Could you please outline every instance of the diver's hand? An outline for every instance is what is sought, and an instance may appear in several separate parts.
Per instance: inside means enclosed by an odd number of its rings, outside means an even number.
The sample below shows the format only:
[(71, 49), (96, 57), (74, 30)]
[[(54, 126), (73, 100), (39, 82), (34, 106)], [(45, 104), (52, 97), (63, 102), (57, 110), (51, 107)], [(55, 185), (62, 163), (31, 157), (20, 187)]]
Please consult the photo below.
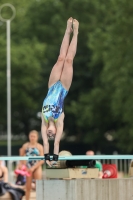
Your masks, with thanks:
[(46, 160), (46, 164), (50, 167), (52, 167), (51, 162), (48, 160)]
[(58, 166), (57, 161), (52, 161), (46, 160), (47, 165), (51, 168), (54, 167)]
[(57, 161), (53, 161), (52, 159), (51, 164), (51, 166), (54, 167), (58, 166)]
[(51, 167), (52, 167), (50, 161), (50, 154), (48, 153), (46, 154), (44, 154), (45, 161), (48, 166)]

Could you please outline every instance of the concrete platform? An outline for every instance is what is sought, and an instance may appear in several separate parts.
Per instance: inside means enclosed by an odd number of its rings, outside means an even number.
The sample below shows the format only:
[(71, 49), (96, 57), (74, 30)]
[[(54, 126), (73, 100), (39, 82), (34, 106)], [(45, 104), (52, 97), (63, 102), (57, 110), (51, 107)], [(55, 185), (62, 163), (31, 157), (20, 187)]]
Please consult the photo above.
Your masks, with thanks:
[(133, 200), (133, 179), (128, 179), (124, 178), (126, 179), (84, 179), (64, 180), (54, 180), (56, 179), (50, 180), (37, 180), (36, 185), (36, 200), (45, 200), (43, 199), (50, 200), (100, 200)]

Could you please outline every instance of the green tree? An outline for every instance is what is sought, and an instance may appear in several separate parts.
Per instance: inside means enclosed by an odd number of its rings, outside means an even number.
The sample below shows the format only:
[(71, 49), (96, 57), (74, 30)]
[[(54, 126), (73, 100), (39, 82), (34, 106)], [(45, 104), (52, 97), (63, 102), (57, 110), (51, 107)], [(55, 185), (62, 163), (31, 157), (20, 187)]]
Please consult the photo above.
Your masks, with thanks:
[(133, 117), (133, 107), (132, 103), (133, 101), (133, 97), (132, 93), (133, 83), (132, 79), (133, 73), (132, 62), (133, 64), (132, 55), (132, 44), (133, 30), (132, 26), (133, 20), (133, 16), (131, 15), (131, 11), (133, 8), (133, 4), (130, 2), (114, 0), (105, 2), (105, 4), (100, 6), (100, 1), (97, 7), (99, 16), (95, 20), (95, 26), (90, 34), (89, 32), (90, 41), (88, 45), (93, 52), (92, 61), (93, 69), (98, 63), (102, 63), (103, 67), (99, 75), (99, 79), (102, 87), (106, 96), (109, 100), (107, 101), (110, 112), (111, 115), (106, 114), (110, 122), (110, 127), (106, 130), (113, 129), (113, 136), (116, 140), (118, 147), (125, 152), (130, 152), (133, 150), (132, 146), (133, 132), (133, 127), (132, 123)]
[[(126, 152), (132, 152), (133, 124), (132, 126), (133, 114), (133, 98), (132, 91), (133, 85), (132, 76), (133, 72), (132, 63), (132, 41), (133, 33), (132, 29), (133, 19), (132, 14), (133, 4), (124, 0), (111, 0), (107, 1), (103, 0), (86, 0), (56, 1), (52, 0), (30, 1), (25, 0), (21, 2), (16, 0), (9, 0), (17, 8), (17, 13), (16, 17), (12, 23), (12, 101), (13, 133), (28, 132), (31, 128), (35, 127), (40, 131), (40, 121), (37, 120), (36, 113), (41, 110), (42, 103), (47, 91), (47, 84), (50, 72), (57, 59), (59, 52), (60, 45), (62, 40), (66, 25), (66, 20), (71, 16), (78, 19), (80, 23), (78, 46), (77, 53), (74, 62), (74, 73), (73, 82), (68, 95), (65, 101), (65, 131), (68, 135), (76, 135), (76, 142), (84, 142), (90, 145), (95, 145), (97, 149), (107, 148), (112, 145), (119, 147), (120, 150)], [(6, 73), (5, 68), (6, 64), (5, 47), (6, 42), (5, 31), (5, 24), (1, 24), (0, 28), (1, 32), (0, 39), (1, 44), (0, 55), (1, 62), (0, 81), (1, 108), (2, 112), (0, 118), (2, 126), (5, 126), (6, 109)], [(109, 138), (114, 140), (109, 142)]]
[[(25, 1), (22, 3), (14, 0), (9, 2), (15, 6), (17, 13), (15, 19), (12, 21), (11, 26), (11, 73), (12, 77), (11, 80), (11, 84), (12, 92), (11, 90), (12, 112), (12, 132), (16, 134), (24, 132), (24, 133), (28, 134), (29, 130), (33, 128), (39, 127), (41, 125), (37, 119), (38, 105), (38, 90), (40, 89), (41, 75), (41, 68), (42, 62), (39, 61), (43, 59), (45, 52), (45, 44), (38, 41), (35, 36), (29, 39), (22, 37), (22, 33), (24, 29), (25, 25), (29, 21), (24, 18), (29, 4)], [(5, 23), (1, 23), (1, 36), (0, 34), (1, 48), (0, 52), (1, 60), (1, 70), (0, 74), (1, 78), (1, 85), (0, 83), (1, 91), (1, 113), (0, 117), (1, 125), (1, 130), (4, 131), (6, 130), (6, 27)], [(2, 10), (2, 16), (8, 18), (8, 8)]]

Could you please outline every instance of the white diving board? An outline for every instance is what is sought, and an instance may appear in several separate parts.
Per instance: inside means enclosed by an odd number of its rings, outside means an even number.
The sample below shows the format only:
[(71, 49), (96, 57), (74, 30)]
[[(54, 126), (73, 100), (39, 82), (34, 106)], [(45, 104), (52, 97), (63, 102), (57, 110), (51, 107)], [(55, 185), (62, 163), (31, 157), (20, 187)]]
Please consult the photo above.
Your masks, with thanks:
[[(82, 155), (75, 155), (71, 156), (59, 156), (59, 159), (57, 159), (61, 161), (62, 160), (103, 160), (108, 159), (115, 160), (130, 159), (132, 160), (133, 159), (133, 155), (96, 155), (92, 156)], [(35, 156), (31, 157), (30, 155), (30, 157), (26, 156), (7, 156), (3, 157), (0, 157), (0, 160), (11, 161), (15, 161), (26, 160), (24, 161), (33, 160), (45, 160), (44, 157), (45, 156)], [(52, 156), (49, 157), (52, 159)]]

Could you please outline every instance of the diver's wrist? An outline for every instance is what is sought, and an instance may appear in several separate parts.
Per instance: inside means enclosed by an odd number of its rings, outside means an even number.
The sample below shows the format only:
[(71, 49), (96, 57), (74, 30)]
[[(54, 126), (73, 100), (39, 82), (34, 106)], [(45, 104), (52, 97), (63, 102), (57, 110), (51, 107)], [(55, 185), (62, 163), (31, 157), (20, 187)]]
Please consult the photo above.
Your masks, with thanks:
[(58, 161), (58, 157), (60, 157), (56, 154), (53, 154), (53, 161)]
[(50, 154), (48, 153), (46, 154), (44, 154), (44, 156), (45, 160), (49, 160), (50, 162)]

